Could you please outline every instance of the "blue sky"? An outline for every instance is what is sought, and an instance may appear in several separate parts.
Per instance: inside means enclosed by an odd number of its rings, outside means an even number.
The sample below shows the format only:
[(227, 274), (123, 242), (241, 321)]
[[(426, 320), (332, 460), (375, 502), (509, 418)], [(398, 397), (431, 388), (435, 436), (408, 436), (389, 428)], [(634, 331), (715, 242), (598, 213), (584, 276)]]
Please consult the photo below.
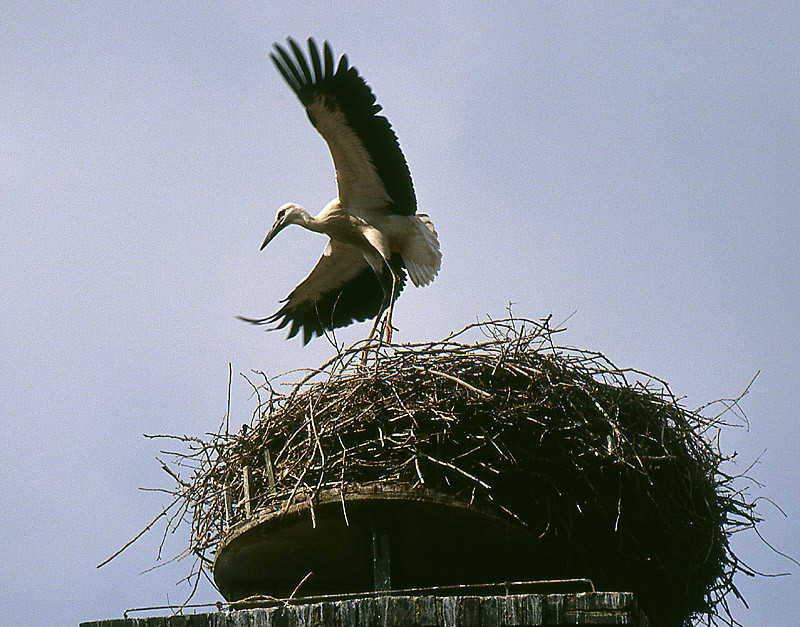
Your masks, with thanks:
[[(0, 552), (7, 562), (0, 577), (3, 622), (41, 626), (120, 616), (126, 608), (184, 599), (183, 562), (141, 575), (153, 563), (160, 537), (151, 534), (101, 571), (94, 566), (138, 532), (163, 505), (161, 497), (138, 489), (169, 484), (155, 461), (160, 446), (142, 433), (200, 434), (216, 429), (226, 409), (228, 363), (233, 368), (232, 421), (246, 422), (254, 409), (243, 374), (258, 369), (270, 375), (324, 361), (332, 350), (324, 341), (307, 346), (241, 323), (235, 315), (268, 315), (320, 255), (323, 237), (289, 228), (263, 252), (257, 250), (280, 204), (295, 200), (315, 212), (336, 193), (328, 149), (267, 59), (271, 44), (287, 37), (327, 39), (365, 75), (398, 134), (414, 178), (420, 210), (432, 215), (445, 254), (441, 274), (427, 289), (407, 288), (395, 309), (396, 341), (432, 340), (482, 317), (503, 315), (510, 301), (519, 316), (568, 320), (564, 343), (603, 352), (619, 365), (645, 370), (667, 381), (689, 408), (739, 393), (760, 373), (742, 404), (750, 424), (723, 434), (723, 448), (739, 453), (731, 469), (751, 468), (753, 494), (771, 498), (786, 514), (762, 500), (763, 536), (782, 550), (798, 557), (800, 368), (800, 8), (732, 3), (560, 3), (376, 3), (299, 1), (291, 3), (4, 3), (0, 11), (0, 347), (0, 482)], [(752, 609), (732, 603), (736, 617), (749, 627), (800, 623), (798, 567), (771, 552), (751, 533), (733, 543), (741, 558), (759, 571), (793, 573), (789, 577), (738, 581)], [(362, 337), (369, 328), (363, 324), (339, 333), (345, 343)], [(217, 600), (210, 587), (197, 600)]]

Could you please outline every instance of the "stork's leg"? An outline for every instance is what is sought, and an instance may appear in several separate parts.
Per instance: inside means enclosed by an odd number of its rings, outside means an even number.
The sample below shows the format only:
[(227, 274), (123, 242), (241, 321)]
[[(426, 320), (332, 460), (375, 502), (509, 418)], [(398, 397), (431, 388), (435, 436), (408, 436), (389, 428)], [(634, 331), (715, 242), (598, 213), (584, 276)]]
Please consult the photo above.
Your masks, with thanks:
[(392, 279), (392, 285), (389, 306), (385, 324), (386, 342), (391, 343), (393, 327), (392, 326), (392, 316), (395, 299), (397, 280), (395, 273), (390, 266), (389, 269)]
[[(375, 319), (373, 326), (367, 339), (367, 345), (371, 344), (374, 336), (379, 325), (383, 317), (385, 310), (383, 307), (379, 312)], [(381, 338), (383, 334), (382, 330), (378, 337)]]
[[(391, 320), (396, 290), (397, 278), (391, 267), (387, 262), (386, 267), (390, 274), (392, 281), (391, 291), (387, 296), (384, 291), (384, 303), (377, 315), (371, 331), (368, 337), (367, 344), (370, 344), (378, 329), (379, 325), (383, 325), (378, 334), (379, 346), (383, 343), (384, 339), (390, 343), (392, 332)], [(385, 304), (388, 299), (388, 308)], [(380, 285), (384, 286), (382, 280)]]

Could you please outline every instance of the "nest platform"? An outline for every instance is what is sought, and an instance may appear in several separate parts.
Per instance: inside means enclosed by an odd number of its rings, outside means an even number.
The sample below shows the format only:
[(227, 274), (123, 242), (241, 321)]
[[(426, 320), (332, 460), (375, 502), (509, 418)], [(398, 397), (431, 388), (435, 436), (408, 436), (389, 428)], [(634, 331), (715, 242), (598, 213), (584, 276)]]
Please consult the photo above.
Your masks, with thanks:
[(235, 601), (264, 594), (287, 598), (310, 572), (314, 574), (301, 586), (304, 594), (340, 594), (373, 590), (416, 589), (504, 581), (544, 580), (549, 573), (537, 551), (537, 538), (530, 528), (445, 494), (408, 486), (377, 484), (370, 486), (348, 486), (346, 492), (334, 488), (316, 495), (313, 518), (310, 506), (304, 500), (285, 511), (276, 511), (257, 516), (228, 533), (216, 552), (213, 570), (215, 582), (226, 600)]
[[(590, 579), (598, 590), (632, 591), (655, 627), (681, 627), (698, 615), (715, 616), (741, 566), (727, 544), (731, 532), (757, 523), (752, 506), (719, 468), (724, 458), (712, 441), (722, 422), (683, 408), (664, 382), (633, 369), (619, 369), (599, 353), (557, 346), (547, 323), (512, 318), (475, 324), (438, 342), (411, 345), (355, 344), (285, 387), (266, 376), (252, 384), (259, 404), (251, 422), (238, 433), (214, 433), (209, 440), (183, 437), (191, 453), (176, 455), (178, 519), (191, 524), (191, 552), (198, 556), (228, 600), (267, 595), (306, 594), (536, 579)], [(388, 537), (390, 558), (381, 565), (376, 540)], [(192, 469), (191, 480), (178, 478), (186, 466)]]

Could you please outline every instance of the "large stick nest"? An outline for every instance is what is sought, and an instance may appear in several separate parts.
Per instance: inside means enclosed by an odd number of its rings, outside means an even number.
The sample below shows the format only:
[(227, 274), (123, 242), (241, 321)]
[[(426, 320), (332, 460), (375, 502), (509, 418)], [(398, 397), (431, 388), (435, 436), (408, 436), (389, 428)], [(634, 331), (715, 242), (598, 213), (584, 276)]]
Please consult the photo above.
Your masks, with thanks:
[[(759, 522), (752, 505), (720, 468), (725, 459), (714, 443), (723, 419), (684, 409), (662, 381), (634, 370), (620, 370), (599, 353), (557, 347), (547, 324), (511, 318), (473, 325), (439, 342), (412, 345), (360, 344), (339, 351), (332, 361), (306, 374), (283, 394), (268, 377), (253, 385), (259, 403), (251, 424), (233, 435), (224, 428), (208, 440), (183, 437), (191, 452), (173, 455), (178, 467), (190, 467), (191, 479), (178, 479), (173, 526), (183, 521), (191, 525), (191, 551), (208, 565), (219, 542), (233, 526), (255, 515), (307, 502), (312, 509), (316, 494), (378, 482), (439, 491), (495, 511), (538, 532), (544, 553), (553, 556), (553, 577), (589, 577), (602, 589), (633, 590), (655, 626), (681, 626), (701, 616), (713, 623), (727, 609), (726, 594), (736, 592), (732, 575), (745, 570), (728, 546), (731, 533)], [(249, 480), (249, 503), (245, 503), (244, 468)]]

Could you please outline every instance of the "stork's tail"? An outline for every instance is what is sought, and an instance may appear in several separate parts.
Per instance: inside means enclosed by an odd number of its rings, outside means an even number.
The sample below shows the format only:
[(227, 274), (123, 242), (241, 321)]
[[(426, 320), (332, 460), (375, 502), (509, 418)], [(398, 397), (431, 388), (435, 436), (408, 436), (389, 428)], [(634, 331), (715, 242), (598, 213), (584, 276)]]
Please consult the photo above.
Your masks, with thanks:
[(441, 266), (441, 254), (437, 235), (434, 225), (428, 216), (424, 214), (417, 214), (411, 218), (417, 227), (417, 234), (410, 239), (406, 246), (403, 256), (410, 277), (415, 286), (424, 286), (430, 283), (438, 273)]

